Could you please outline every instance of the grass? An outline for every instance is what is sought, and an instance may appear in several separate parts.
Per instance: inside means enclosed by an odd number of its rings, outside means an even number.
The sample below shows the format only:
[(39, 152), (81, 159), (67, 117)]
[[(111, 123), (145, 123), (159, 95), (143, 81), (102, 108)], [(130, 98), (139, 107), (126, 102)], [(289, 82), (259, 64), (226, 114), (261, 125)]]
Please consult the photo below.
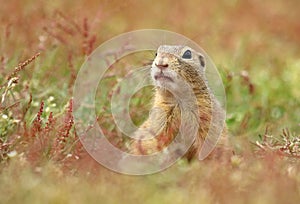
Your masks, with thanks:
[[(192, 1), (175, 2), (167, 0), (154, 4), (146, 1), (130, 1), (122, 3), (115, 1), (90, 2), (76, 1), (58, 1), (44, 2), (14, 0), (9, 2), (1, 3), (0, 14), (0, 101), (0, 203), (197, 203), (297, 203), (300, 199), (300, 165), (299, 161), (300, 113), (300, 91), (298, 83), (300, 74), (300, 49), (299, 4), (297, 0), (284, 1), (280, 0), (261, 2), (256, 0), (249, 2), (236, 0), (226, 1), (203, 1), (196, 3)], [(191, 38), (204, 48), (216, 64), (221, 74), (226, 91), (227, 101), (227, 123), (236, 153), (227, 164), (221, 164), (216, 161), (195, 161), (191, 163), (181, 160), (169, 169), (157, 174), (140, 177), (120, 175), (110, 171), (96, 163), (85, 151), (78, 140), (74, 127), (72, 111), (72, 88), (78, 71), (89, 53), (103, 42), (120, 33), (143, 28), (153, 28), (166, 29), (180, 33)], [(110, 114), (109, 101), (110, 87), (126, 74), (136, 62), (135, 58), (143, 55), (128, 56), (113, 66), (97, 91), (96, 104), (105, 104), (97, 107), (97, 114), (102, 116), (98, 121), (116, 145), (125, 142), (118, 135)], [(151, 89), (147, 88), (135, 94), (130, 103), (130, 113), (136, 124), (140, 124), (150, 107)], [(145, 64), (153, 57), (152, 53), (144, 53)]]

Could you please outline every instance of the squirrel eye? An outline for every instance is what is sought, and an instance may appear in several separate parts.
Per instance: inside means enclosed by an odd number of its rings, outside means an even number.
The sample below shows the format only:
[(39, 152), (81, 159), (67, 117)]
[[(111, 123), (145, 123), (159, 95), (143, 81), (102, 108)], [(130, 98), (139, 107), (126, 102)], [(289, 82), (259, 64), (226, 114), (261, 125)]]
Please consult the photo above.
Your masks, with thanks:
[(157, 53), (155, 53), (155, 56), (157, 56)]
[(192, 58), (192, 54), (190, 50), (186, 50), (182, 56), (183, 59), (191, 59)]

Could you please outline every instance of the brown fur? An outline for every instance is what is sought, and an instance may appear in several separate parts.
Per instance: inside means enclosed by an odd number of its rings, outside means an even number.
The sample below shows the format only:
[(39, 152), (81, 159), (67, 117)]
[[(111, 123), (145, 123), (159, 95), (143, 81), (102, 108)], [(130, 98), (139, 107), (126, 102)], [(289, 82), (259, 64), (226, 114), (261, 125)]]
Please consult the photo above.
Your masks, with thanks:
[[(211, 124), (212, 120), (212, 105), (217, 109), (217, 113), (223, 111), (218, 103), (210, 91), (205, 82), (203, 73), (193, 64), (188, 63), (177, 56), (163, 51), (160, 56), (168, 59), (168, 69), (169, 69), (175, 72), (185, 81), (186, 81), (192, 90), (197, 100), (197, 107), (200, 118), (192, 118), (196, 114), (186, 112), (182, 113), (184, 117), (181, 117), (181, 111), (178, 101), (171, 92), (163, 87), (156, 87), (154, 102), (153, 107), (156, 112), (150, 115), (150, 117), (143, 123), (135, 134), (140, 139), (133, 141), (130, 148), (130, 152), (133, 154), (141, 154), (139, 155), (151, 154), (161, 150), (169, 145), (173, 140), (179, 131), (179, 128), (182, 118), (189, 120), (197, 120), (199, 123), (198, 134), (193, 144), (185, 155), (188, 161), (198, 155), (201, 148), (206, 137), (210, 127), (217, 124)], [(219, 144), (217, 148), (214, 152), (220, 152), (219, 149), (228, 149), (227, 138), (227, 129), (225, 124), (221, 136), (219, 140)]]

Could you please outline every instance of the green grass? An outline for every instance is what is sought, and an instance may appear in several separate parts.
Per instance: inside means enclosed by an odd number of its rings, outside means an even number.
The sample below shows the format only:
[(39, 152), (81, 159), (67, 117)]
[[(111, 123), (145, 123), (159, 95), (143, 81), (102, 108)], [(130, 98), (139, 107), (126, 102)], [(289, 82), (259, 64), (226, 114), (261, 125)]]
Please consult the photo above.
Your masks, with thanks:
[[(0, 203), (212, 203), (297, 203), (300, 199), (300, 176), (299, 149), (300, 123), (300, 91), (299, 87), (300, 65), (299, 4), (297, 0), (286, 1), (278, 0), (263, 3), (256, 1), (202, 1), (198, 3), (191, 1), (176, 2), (168, 0), (155, 3), (145, 1), (121, 3), (117, 1), (88, 2), (76, 1), (55, 1), (44, 3), (33, 1), (15, 1), (1, 3), (0, 14), (0, 97)], [(141, 28), (153, 28), (166, 29), (180, 33), (191, 38), (206, 50), (218, 68), (225, 86), (227, 101), (227, 123), (236, 153), (227, 164), (221, 164), (217, 161), (195, 161), (189, 164), (182, 159), (169, 169), (157, 174), (137, 177), (118, 174), (108, 170), (97, 163), (87, 154), (78, 141), (73, 125), (71, 99), (75, 77), (86, 57), (91, 51), (103, 42), (121, 33)], [(137, 54), (123, 59), (108, 73), (108, 77), (99, 85), (96, 98), (97, 114), (102, 116), (98, 122), (108, 132), (111, 139), (117, 145), (123, 142), (117, 135), (115, 126), (111, 117), (108, 96), (112, 86), (137, 63), (134, 58), (144, 55)], [(139, 124), (145, 119), (151, 103), (151, 88), (146, 88), (135, 94), (130, 102), (130, 112), (135, 123)], [(9, 87), (7, 77), (14, 72), (14, 67), (39, 52), (39, 57), (16, 73), (19, 80)], [(283, 149), (295, 142), (296, 154)], [(144, 60), (151, 60), (153, 54), (145, 53)], [(5, 100), (1, 100), (7, 88)], [(289, 134), (283, 132), (287, 127)], [(258, 145), (252, 144), (258, 141)]]

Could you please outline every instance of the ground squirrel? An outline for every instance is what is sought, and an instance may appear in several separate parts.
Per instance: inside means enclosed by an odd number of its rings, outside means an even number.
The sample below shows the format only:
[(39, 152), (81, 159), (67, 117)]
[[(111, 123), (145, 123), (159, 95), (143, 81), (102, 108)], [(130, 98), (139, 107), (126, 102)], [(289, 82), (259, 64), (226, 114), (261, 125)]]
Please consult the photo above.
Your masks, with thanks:
[[(132, 142), (130, 146), (130, 154), (146, 155), (154, 153), (163, 149), (168, 146), (178, 133), (180, 124), (183, 119), (186, 123), (193, 122), (199, 124), (196, 137), (188, 151), (185, 155), (189, 160), (195, 157), (199, 152), (210, 128), (212, 115), (212, 105), (221, 111), (222, 109), (211, 92), (207, 85), (207, 81), (205, 75), (206, 61), (203, 55), (186, 46), (179, 46), (163, 45), (158, 48), (154, 61), (151, 66), (151, 77), (153, 80), (155, 88), (155, 94), (153, 107), (148, 119), (144, 122), (134, 134), (137, 139)], [(198, 114), (191, 108), (192, 104), (188, 104), (190, 99), (186, 99), (187, 90), (184, 85), (187, 84), (192, 91), (195, 98)], [(227, 146), (227, 129), (225, 124), (217, 146)], [(188, 102), (184, 105), (189, 108), (181, 109), (182, 103)], [(185, 115), (183, 118), (181, 114)]]

